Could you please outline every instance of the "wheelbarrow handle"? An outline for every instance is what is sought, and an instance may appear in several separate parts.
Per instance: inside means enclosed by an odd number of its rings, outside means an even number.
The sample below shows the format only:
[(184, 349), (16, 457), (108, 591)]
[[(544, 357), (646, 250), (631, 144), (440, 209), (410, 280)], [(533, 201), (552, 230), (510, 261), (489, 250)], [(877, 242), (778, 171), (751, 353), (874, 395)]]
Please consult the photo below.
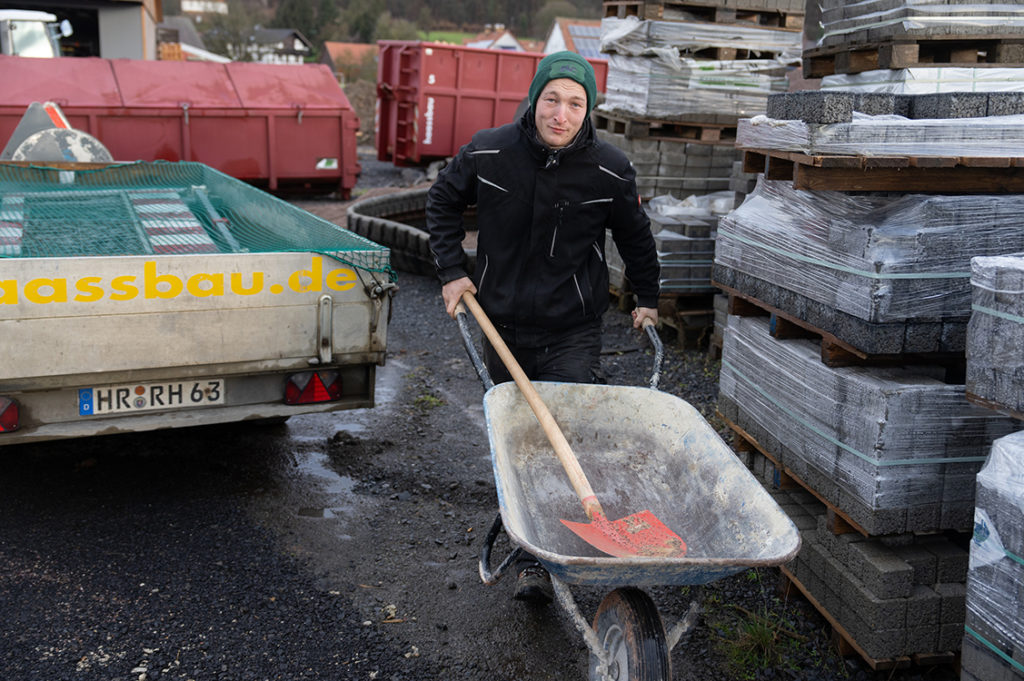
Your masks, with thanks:
[(651, 376), (649, 384), (651, 389), (657, 389), (660, 381), (660, 377), (664, 362), (664, 348), (663, 343), (657, 331), (655, 323), (650, 318), (644, 318), (642, 325), (643, 329), (645, 330), (655, 352)]
[(494, 383), (476, 347), (469, 327), (466, 308), (460, 299), (456, 306), (456, 318), (461, 334), (464, 346), (476, 371), (482, 382), (485, 392), (494, 387)]

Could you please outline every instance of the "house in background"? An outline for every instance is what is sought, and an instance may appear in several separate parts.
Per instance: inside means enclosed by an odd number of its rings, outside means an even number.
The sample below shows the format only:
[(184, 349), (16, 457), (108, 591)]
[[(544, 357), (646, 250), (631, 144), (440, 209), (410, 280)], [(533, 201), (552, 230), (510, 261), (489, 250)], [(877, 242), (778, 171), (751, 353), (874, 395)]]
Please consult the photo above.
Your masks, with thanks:
[(519, 52), (526, 51), (520, 43), (510, 31), (506, 29), (503, 24), (494, 24), (492, 25), (487, 25), (484, 32), (472, 38), (463, 41), (464, 46), (484, 49), (516, 51)]
[(58, 21), (68, 20), (73, 28), (73, 35), (61, 39), (62, 55), (67, 56), (88, 56), (108, 58), (153, 59), (158, 58), (157, 41), (157, 26), (163, 19), (161, 0), (1, 0), (0, 9), (19, 9), (45, 11), (54, 14)]
[(545, 54), (566, 50), (575, 52), (586, 58), (599, 59), (606, 59), (607, 55), (600, 52), (601, 24), (600, 19), (590, 20), (563, 18), (556, 18), (543, 48)]
[(249, 35), (244, 51), (248, 53), (251, 61), (263, 63), (282, 64), (300, 64), (313, 54), (313, 45), (301, 32), (295, 29), (268, 29), (258, 28)]
[(157, 37), (160, 56), (160, 60), (204, 61), (218, 63), (227, 63), (232, 59), (208, 51), (190, 16), (180, 15), (178, 16), (165, 16), (163, 21), (158, 25)]
[(374, 80), (376, 76), (376, 66), (379, 49), (376, 44), (352, 43), (325, 41), (320, 54), (320, 61), (329, 67), (341, 85), (361, 78), (369, 80)]

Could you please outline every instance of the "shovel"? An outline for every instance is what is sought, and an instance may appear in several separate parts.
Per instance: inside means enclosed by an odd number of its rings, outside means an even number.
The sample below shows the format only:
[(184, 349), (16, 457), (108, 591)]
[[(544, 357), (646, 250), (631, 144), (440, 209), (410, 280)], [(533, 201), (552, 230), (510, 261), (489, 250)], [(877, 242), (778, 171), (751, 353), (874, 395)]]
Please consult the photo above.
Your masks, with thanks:
[(608, 520), (567, 440), (536, 390), (473, 295), (468, 291), (463, 294), (462, 302), (469, 308), (482, 330), (510, 373), (541, 425), (583, 506), (589, 523), (560, 520), (563, 524), (592, 546), (615, 557), (683, 557), (686, 552), (686, 543), (647, 509), (613, 521)]

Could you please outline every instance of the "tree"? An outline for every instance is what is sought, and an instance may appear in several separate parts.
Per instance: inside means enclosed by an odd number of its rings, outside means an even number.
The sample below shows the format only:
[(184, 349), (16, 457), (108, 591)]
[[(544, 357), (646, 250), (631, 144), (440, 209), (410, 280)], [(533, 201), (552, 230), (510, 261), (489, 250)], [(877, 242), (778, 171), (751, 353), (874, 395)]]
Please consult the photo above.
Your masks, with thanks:
[(532, 35), (539, 37), (546, 37), (557, 17), (574, 18), (577, 16), (577, 9), (575, 5), (568, 0), (549, 0), (536, 14), (531, 27)]
[(379, 16), (375, 27), (374, 34), (374, 40), (417, 40), (419, 36), (419, 30), (416, 24), (405, 19), (393, 18), (390, 12), (385, 12)]
[(359, 42), (369, 43), (373, 41), (378, 19), (384, 11), (384, 0), (355, 0), (349, 3), (343, 14), (343, 18), (349, 29), (351, 37)]
[(218, 54), (226, 55), (237, 61), (251, 61), (251, 56), (246, 49), (246, 45), (254, 27), (263, 21), (263, 17), (240, 0), (228, 0), (228, 14), (215, 14), (210, 21), (210, 27), (202, 36), (207, 49)]

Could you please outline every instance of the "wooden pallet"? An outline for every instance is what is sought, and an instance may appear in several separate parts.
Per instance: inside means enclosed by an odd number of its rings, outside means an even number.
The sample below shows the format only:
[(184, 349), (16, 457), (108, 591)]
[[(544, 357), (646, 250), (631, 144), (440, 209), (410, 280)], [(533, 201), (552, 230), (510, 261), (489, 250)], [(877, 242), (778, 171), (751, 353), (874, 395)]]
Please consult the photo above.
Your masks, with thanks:
[(902, 38), (893, 41), (825, 46), (805, 50), (803, 54), (803, 76), (809, 79), (835, 74), (849, 74), (878, 69), (899, 69), (924, 66), (933, 67), (1015, 67), (1024, 65), (1024, 38), (1019, 35), (981, 36), (956, 35), (921, 38)]
[(774, 486), (779, 489), (801, 488), (810, 493), (826, 507), (828, 528), (836, 535), (856, 532), (866, 537), (872, 536), (863, 526), (856, 522), (845, 512), (839, 509), (788, 469), (781, 465), (776, 457), (769, 452), (751, 435), (744, 429), (725, 416), (720, 411), (716, 411), (716, 415), (734, 434), (733, 448), (739, 453), (752, 452), (765, 457), (775, 467)]
[(677, 121), (635, 117), (595, 110), (592, 115), (596, 129), (623, 135), (628, 139), (652, 139), (705, 144), (735, 146), (737, 123), (736, 117), (726, 117), (710, 116)]
[(634, 16), (642, 20), (653, 20), (702, 21), (725, 24), (738, 24), (797, 31), (803, 29), (804, 13), (800, 13), (754, 8), (724, 7), (722, 2), (713, 3), (694, 0), (679, 2), (666, 1), (666, 2), (635, 0), (607, 0), (603, 1), (604, 17), (619, 18)]
[(1018, 420), (1024, 421), (1024, 413), (1012, 409), (1006, 406), (988, 399), (983, 398), (966, 390), (966, 397), (968, 401), (985, 408), (991, 410)]
[(1024, 157), (941, 157), (814, 155), (778, 150), (744, 149), (743, 171), (749, 173), (763, 173), (766, 179), (792, 181), (794, 188), (802, 190), (847, 191), (884, 191), (938, 193), (1024, 193)]
[(772, 336), (779, 340), (800, 338), (821, 340), (821, 361), (828, 367), (859, 366), (902, 366), (916, 364), (936, 365), (945, 367), (950, 382), (959, 383), (966, 372), (964, 353), (921, 353), (875, 354), (866, 353), (833, 335), (790, 314), (730, 287), (711, 282), (729, 296), (729, 314), (741, 316), (770, 316), (769, 330)]
[(781, 597), (787, 598), (793, 595), (794, 589), (816, 609), (831, 627), (832, 641), (839, 653), (845, 657), (857, 655), (875, 672), (883, 672), (901, 669), (934, 667), (935, 666), (955, 666), (959, 661), (959, 655), (953, 652), (921, 654), (880, 659), (871, 657), (856, 641), (852, 636), (824, 606), (795, 576), (786, 566), (779, 566), (781, 581), (780, 585)]

